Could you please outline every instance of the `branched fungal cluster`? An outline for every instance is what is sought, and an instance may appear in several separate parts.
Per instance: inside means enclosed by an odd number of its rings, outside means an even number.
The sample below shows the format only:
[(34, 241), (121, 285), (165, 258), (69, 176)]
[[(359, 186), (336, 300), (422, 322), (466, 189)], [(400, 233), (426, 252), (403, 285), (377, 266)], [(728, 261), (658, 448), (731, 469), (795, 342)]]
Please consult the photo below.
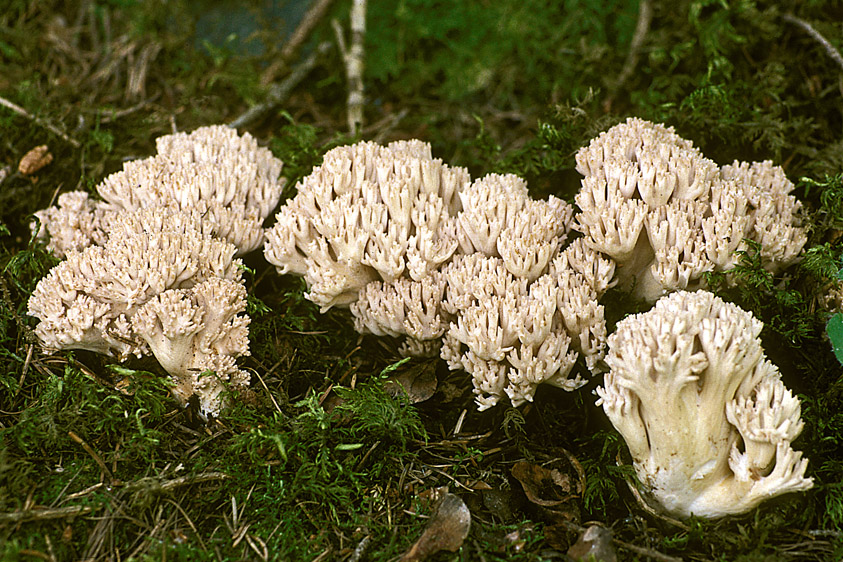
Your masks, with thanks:
[[(29, 314), (40, 319), (35, 331), (46, 350), (87, 349), (119, 358), (152, 354), (175, 381), (174, 393), (183, 402), (197, 395), (203, 415), (220, 413), (224, 386), (244, 387), (250, 378), (234, 361), (248, 352), (248, 323), (239, 255), (264, 244), (264, 256), (281, 273), (303, 276), (309, 289), (305, 296), (322, 308), (349, 307), (357, 332), (400, 338), (402, 355), (439, 356), (452, 368), (469, 372), (481, 411), (505, 400), (516, 406), (531, 400), (542, 383), (573, 391), (585, 383), (578, 359), (593, 373), (606, 372), (599, 403), (628, 444), (639, 478), (648, 496), (670, 514), (714, 517), (749, 510), (767, 497), (811, 487), (804, 459), (789, 446), (802, 430), (799, 401), (784, 387), (777, 368), (765, 358), (758, 338), (762, 324), (749, 314), (703, 290), (703, 272), (728, 272), (748, 240), (757, 243), (764, 268), (775, 274), (796, 261), (806, 240), (800, 206), (782, 169), (769, 162), (717, 165), (667, 127), (632, 118), (602, 134), (577, 153), (577, 169), (584, 175), (575, 208), (560, 199), (532, 200), (521, 177), (493, 173), (472, 181), (467, 170), (433, 159), (429, 145), (415, 139), (382, 146), (369, 141), (336, 148), (297, 187), (297, 194), (281, 206), (270, 229), (261, 226), (280, 198), (282, 164), (252, 139), (220, 126), (158, 138), (158, 155), (128, 164), (97, 186), (103, 202), (78, 191), (61, 195), (58, 207), (36, 213), (51, 250), (66, 258), (41, 281), (29, 301)], [(625, 318), (608, 337), (601, 296), (613, 285), (655, 305), (651, 311)], [(572, 227), (583, 235), (569, 242)]]

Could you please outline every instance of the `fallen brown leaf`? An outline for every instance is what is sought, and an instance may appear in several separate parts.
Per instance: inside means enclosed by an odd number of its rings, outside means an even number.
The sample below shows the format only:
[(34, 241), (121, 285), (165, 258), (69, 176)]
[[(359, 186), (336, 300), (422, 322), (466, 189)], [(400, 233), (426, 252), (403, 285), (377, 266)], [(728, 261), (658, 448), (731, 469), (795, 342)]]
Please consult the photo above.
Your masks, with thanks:
[(441, 499), (439, 503), (420, 538), (402, 555), (401, 562), (415, 562), (424, 560), (436, 553), (443, 550), (455, 552), (461, 547), (470, 530), (471, 516), (469, 510), (460, 497), (447, 492)]
[(592, 525), (585, 530), (577, 542), (567, 551), (567, 555), (577, 562), (617, 562), (617, 557), (612, 542), (612, 531), (606, 528), (598, 525)]
[(526, 461), (520, 461), (512, 467), (512, 474), (521, 484), (527, 498), (533, 503), (545, 507), (559, 506), (577, 495), (572, 492), (572, 485), (570, 476), (556, 469), (548, 469)]
[(53, 157), (49, 150), (47, 145), (41, 145), (32, 149), (25, 154), (20, 161), (18, 168), (19, 172), (25, 175), (31, 175), (52, 162)]
[(437, 388), (436, 366), (439, 360), (433, 361), (414, 362), (398, 368), (395, 373), (386, 380), (384, 387), (387, 392), (394, 397), (405, 393), (411, 403), (423, 402), (433, 396)]

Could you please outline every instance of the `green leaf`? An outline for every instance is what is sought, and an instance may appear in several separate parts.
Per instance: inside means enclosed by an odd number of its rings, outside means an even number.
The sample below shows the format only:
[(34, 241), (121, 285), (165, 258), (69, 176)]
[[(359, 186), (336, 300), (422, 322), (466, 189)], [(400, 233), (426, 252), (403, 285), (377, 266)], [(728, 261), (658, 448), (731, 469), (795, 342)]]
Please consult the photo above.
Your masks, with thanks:
[(827, 333), (832, 343), (834, 353), (840, 363), (843, 364), (843, 313), (838, 313), (831, 317), (827, 324)]

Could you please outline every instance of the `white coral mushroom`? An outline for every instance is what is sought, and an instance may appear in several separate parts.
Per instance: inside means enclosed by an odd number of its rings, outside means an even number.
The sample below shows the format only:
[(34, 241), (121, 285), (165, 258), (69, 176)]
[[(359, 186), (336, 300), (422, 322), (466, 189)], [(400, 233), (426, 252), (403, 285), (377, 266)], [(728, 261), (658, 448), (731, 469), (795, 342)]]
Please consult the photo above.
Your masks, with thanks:
[(262, 223), (279, 201), (284, 182), (280, 175), (283, 165), (268, 149), (260, 147), (249, 133), (239, 136), (236, 131), (225, 126), (200, 127), (193, 132), (166, 135), (156, 139), (158, 155), (148, 158), (126, 162), (122, 170), (108, 176), (96, 188), (103, 201), (90, 200), (85, 192), (70, 192), (59, 197), (59, 206), (35, 213), (44, 227), (38, 234), (49, 239), (48, 248), (60, 257), (73, 249), (80, 250), (91, 244), (102, 244), (109, 235), (110, 224), (116, 214), (157, 207), (166, 207), (173, 211), (199, 211), (207, 225), (202, 230), (233, 243), (241, 254), (254, 250), (264, 241)]
[(363, 142), (335, 148), (324, 155), (323, 163), (297, 185), (297, 195), (280, 209), (275, 224), (266, 234), (265, 256), (280, 272), (303, 275), (310, 289), (306, 296), (324, 311), (334, 306), (347, 306), (356, 301), (360, 290), (373, 281), (391, 282), (404, 278), (420, 281), (449, 259), (457, 247), (455, 216), (461, 206), (457, 195), (469, 182), (468, 172), (462, 168), (449, 166), (431, 156), (430, 145), (417, 140), (394, 142), (385, 147), (372, 142)]
[(235, 388), (247, 386), (250, 376), (235, 365), (234, 358), (248, 354), (248, 316), (240, 315), (246, 309), (246, 288), (234, 281), (212, 277), (188, 289), (171, 289), (158, 295), (142, 306), (132, 318), (132, 327), (136, 335), (145, 341), (160, 364), (175, 380), (174, 394), (184, 404), (195, 394), (199, 400), (199, 410), (203, 415), (218, 414), (222, 405), (221, 395), (225, 388), (224, 381)]
[(221, 385), (195, 380), (204, 370), (217, 370), (217, 376), (238, 386), (248, 382), (248, 375), (235, 367), (232, 358), (248, 353), (247, 327), (249, 318), (239, 315), (245, 308), (245, 290), (241, 283), (242, 263), (234, 257), (236, 246), (200, 232), (197, 227), (203, 221), (198, 215), (154, 209), (118, 215), (113, 226), (114, 233), (103, 246), (90, 246), (82, 251), (70, 251), (67, 259), (56, 266), (37, 285), (28, 303), (28, 314), (40, 320), (34, 331), (45, 350), (82, 349), (114, 356), (120, 360), (152, 353), (177, 382), (174, 392), (183, 403), (193, 393), (199, 395), (202, 414), (219, 413)]
[(749, 164), (736, 162), (721, 169), (670, 128), (632, 117), (594, 139), (577, 153), (577, 170), (585, 176), (575, 202), (580, 207), (575, 227), (585, 235), (585, 243), (615, 260), (620, 285), (640, 299), (652, 302), (670, 291), (701, 288), (703, 273), (710, 271), (727, 271), (737, 263), (736, 250), (746, 249), (745, 238), (760, 243), (762, 261), (768, 270), (776, 272), (793, 263), (807, 240), (801, 224), (801, 204), (789, 193), (793, 188), (781, 168), (766, 162)]
[(605, 350), (606, 333), (602, 307), (596, 303), (597, 295), (582, 275), (564, 266), (561, 260), (555, 263), (555, 275), (543, 274), (531, 283), (524, 277), (517, 277), (507, 270), (502, 259), (477, 253), (456, 256), (441, 272), (446, 282), (444, 309), (454, 317), (444, 337), (440, 354), (452, 370), (463, 369), (472, 375), (477, 405), (482, 410), (494, 406), (504, 396), (515, 406), (532, 400), (539, 384), (548, 384), (572, 391), (586, 383), (580, 376), (569, 376), (579, 352), (585, 354), (588, 366), (593, 368)]
[(703, 290), (693, 293), (681, 291), (660, 299), (650, 311), (623, 319), (609, 338), (608, 371), (603, 387), (597, 389), (603, 409), (627, 443), (639, 479), (646, 492), (668, 512), (682, 517), (695, 516), (712, 518), (749, 511), (765, 499), (789, 492), (810, 489), (813, 480), (804, 477), (808, 462), (789, 446), (802, 429), (799, 402), (782, 384), (778, 369), (765, 359), (759, 336), (763, 325), (749, 313)]

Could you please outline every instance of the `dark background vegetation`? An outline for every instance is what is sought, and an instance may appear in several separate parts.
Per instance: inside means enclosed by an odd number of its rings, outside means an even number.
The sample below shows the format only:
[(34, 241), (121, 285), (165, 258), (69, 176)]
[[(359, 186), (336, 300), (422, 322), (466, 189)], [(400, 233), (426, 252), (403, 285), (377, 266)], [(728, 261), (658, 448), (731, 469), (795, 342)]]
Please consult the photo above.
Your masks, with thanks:
[[(37, 121), (0, 106), (0, 168), (9, 170), (0, 191), (0, 560), (100, 560), (349, 560), (362, 543), (368, 560), (395, 560), (418, 536), (430, 511), (425, 491), (445, 485), (464, 499), (474, 514), (471, 534), (457, 554), (439, 554), (435, 560), (560, 560), (582, 522), (601, 521), (626, 543), (684, 560), (837, 560), (843, 556), (843, 382), (824, 329), (829, 315), (817, 303), (836, 280), (843, 250), (843, 70), (824, 47), (785, 15), (806, 20), (836, 48), (843, 49), (843, 1), (652, 1), (652, 19), (636, 56), (629, 59), (640, 3), (620, 0), (503, 1), (369, 0), (366, 39), (366, 123), (356, 136), (345, 132), (345, 73), (329, 20), (347, 25), (349, 2), (337, 0), (300, 52), (284, 61), (280, 53), (306, 6), (296, 2), (197, 0), (0, 0), (0, 97), (26, 109)], [(670, 124), (717, 162), (770, 159), (784, 167), (806, 206), (811, 227), (806, 259), (775, 279), (764, 273), (750, 251), (740, 265), (741, 289), (719, 292), (765, 320), (764, 344), (788, 386), (800, 394), (807, 429), (794, 445), (810, 459), (814, 490), (770, 501), (746, 516), (676, 525), (643, 511), (628, 489), (623, 444), (594, 403), (595, 381), (574, 394), (543, 387), (532, 405), (476, 413), (465, 373), (448, 373), (440, 361), (403, 363), (396, 370), (436, 373), (439, 387), (433, 399), (413, 405), (387, 395), (380, 372), (399, 359), (392, 342), (356, 336), (343, 310), (322, 315), (303, 297), (301, 280), (277, 276), (257, 254), (249, 257), (253, 355), (242, 363), (254, 373), (252, 386), (221, 419), (205, 423), (170, 399), (155, 361), (132, 361), (122, 366), (90, 353), (41, 354), (34, 342), (25, 303), (34, 285), (56, 261), (29, 239), (29, 214), (50, 204), (58, 192), (93, 187), (126, 160), (149, 156), (159, 135), (233, 120), (252, 105), (263, 102), (271, 88), (324, 40), (332, 44), (286, 101), (244, 127), (284, 160), (289, 189), (338, 142), (419, 138), (432, 143), (434, 155), (477, 174), (512, 171), (528, 178), (534, 198), (553, 193), (570, 201), (579, 186), (572, 155), (595, 134), (630, 115)], [(584, 489), (556, 510), (530, 503), (510, 471), (517, 460), (554, 466), (569, 456), (582, 465)], [(55, 160), (32, 176), (15, 172), (24, 153), (46, 143)], [(621, 294), (604, 298), (610, 325), (636, 308)], [(37, 520), (14, 516), (38, 506), (66, 512)], [(620, 548), (622, 560), (646, 560), (648, 554)]]

